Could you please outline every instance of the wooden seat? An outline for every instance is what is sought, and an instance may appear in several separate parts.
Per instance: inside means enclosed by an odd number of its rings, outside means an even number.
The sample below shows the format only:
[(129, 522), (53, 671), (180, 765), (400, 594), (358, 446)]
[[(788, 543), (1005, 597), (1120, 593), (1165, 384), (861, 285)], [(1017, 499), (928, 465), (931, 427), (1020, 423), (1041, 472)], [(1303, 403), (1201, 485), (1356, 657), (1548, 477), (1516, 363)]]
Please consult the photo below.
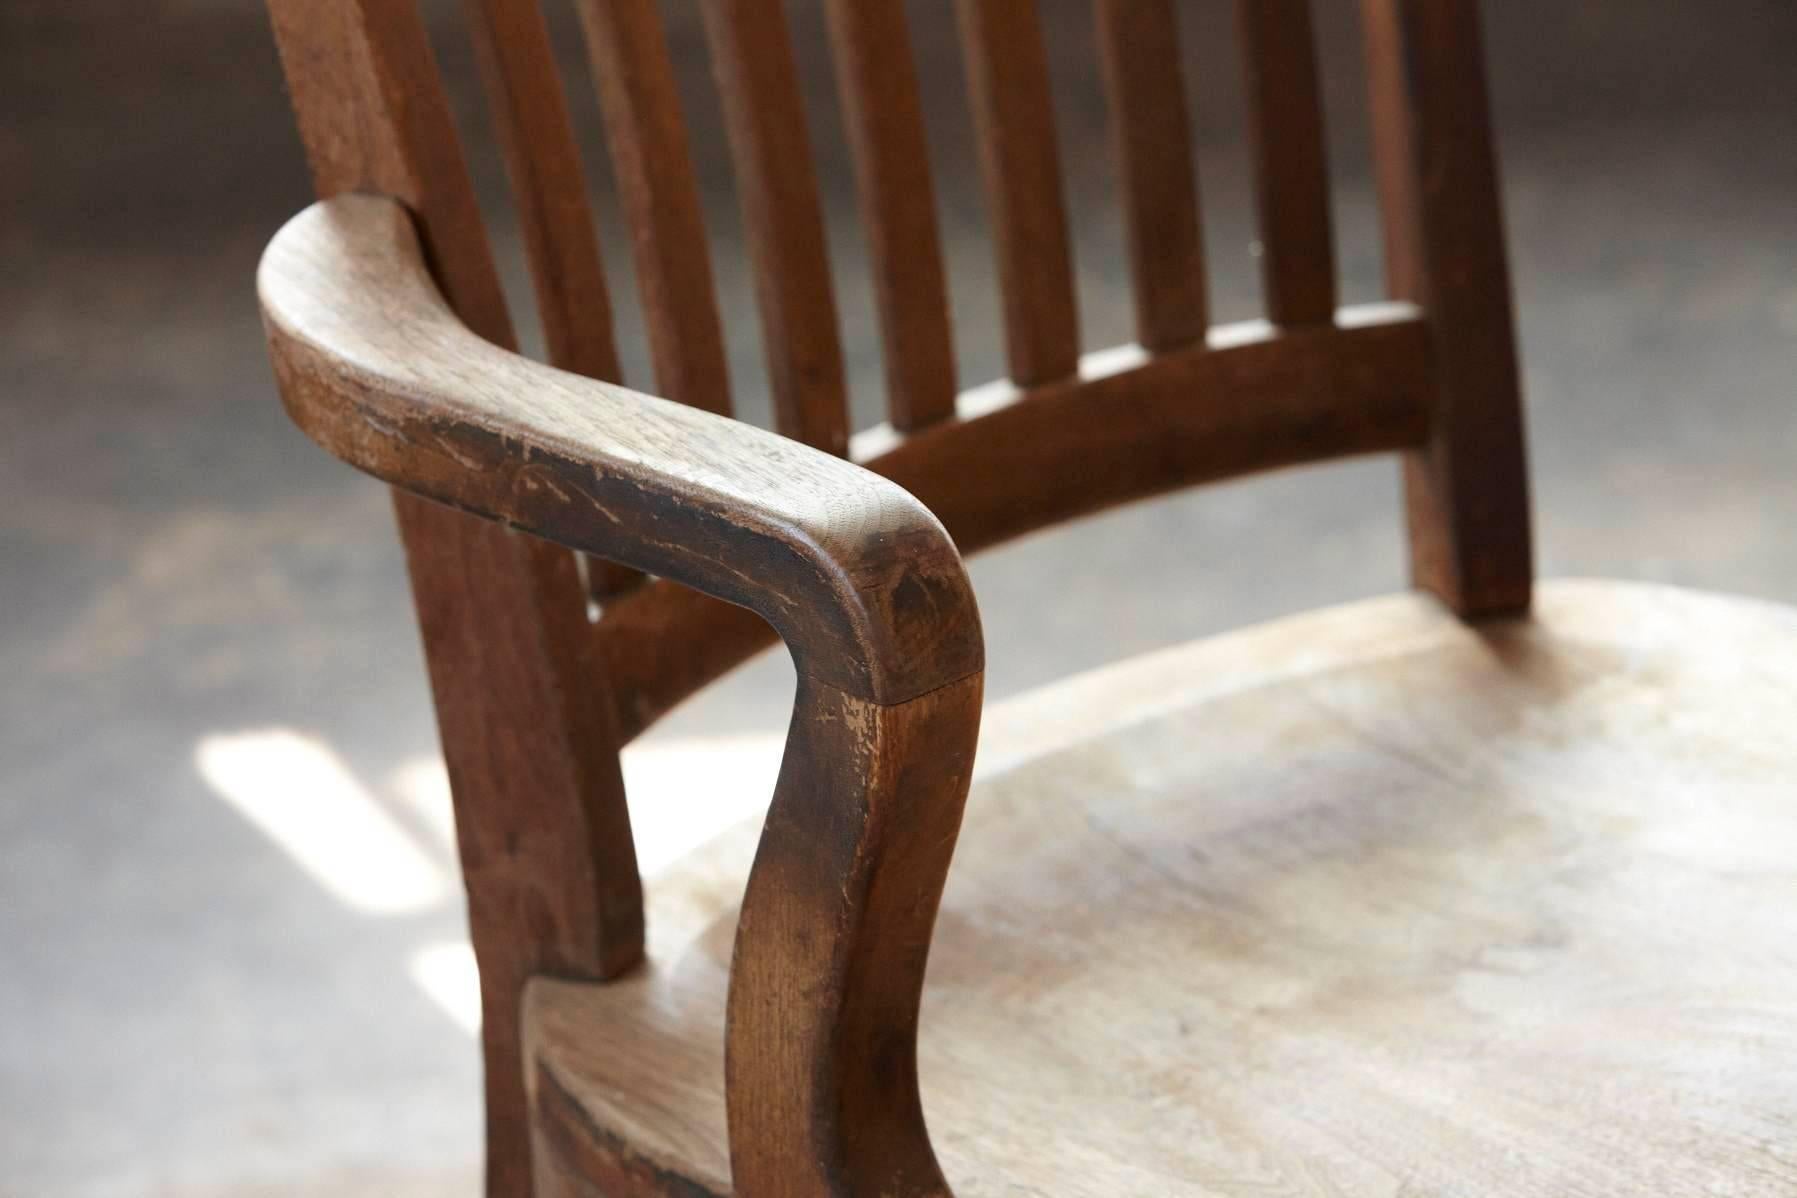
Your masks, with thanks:
[[(1386, 299), (1341, 307), (1309, 0), (1237, 0), (1265, 319), (1212, 323), (1175, 0), (1094, 0), (1092, 66), (1104, 79), (1137, 327), (1129, 346), (1084, 343), (1053, 114), (1056, 85), (1034, 0), (954, 0), (1002, 312), (1006, 378), (964, 389), (904, 0), (821, 0), (878, 315), (887, 421), (854, 428), (805, 97), (778, 0), (702, 0), (701, 15), (756, 289), (773, 429), (732, 420), (731, 377), (679, 87), (657, 0), (578, 0), (656, 393), (624, 388), (583, 163), (539, 0), (466, 0), (532, 276), (546, 362), (522, 356), (417, 0), (268, 0), (320, 199), (274, 237), (258, 285), (276, 378), (292, 419), (330, 453), (393, 485), (451, 786), (483, 1008), (489, 1197), (734, 1194), (744, 1198), (946, 1198), (947, 1194), (1765, 1195), (1797, 1193), (1797, 956), (1792, 950), (1797, 615), (1750, 603), (1605, 584), (1535, 586), (1521, 395), (1476, 0), (1361, 0)], [(998, 709), (982, 742), (983, 618), (962, 555), (1109, 507), (1228, 477), (1377, 452), (1401, 456), (1412, 581), (1424, 593), (1301, 618), (1118, 667)], [(616, 751), (680, 701), (779, 637), (799, 679), (779, 777), (762, 822), (643, 888)], [(1246, 585), (1216, 563), (1191, 564), (1201, 586)]]
[[(1788, 1195), (1797, 1192), (1797, 763), (1797, 611), (1653, 586), (1575, 582), (1541, 587), (1535, 617), (1467, 628), (1424, 597), (1391, 597), (1307, 615), (1119, 664), (1014, 700), (989, 714), (980, 752), (1000, 755), (974, 784), (933, 944), (918, 1048), (924, 1107), (943, 1171), (958, 1195)], [(610, 986), (538, 980), (527, 997), (527, 1040), (556, 1165), (607, 1186), (624, 1173), (675, 1178), (661, 1192), (729, 1194), (722, 1023), (737, 902), (760, 828), (757, 819), (648, 883), (649, 967)]]

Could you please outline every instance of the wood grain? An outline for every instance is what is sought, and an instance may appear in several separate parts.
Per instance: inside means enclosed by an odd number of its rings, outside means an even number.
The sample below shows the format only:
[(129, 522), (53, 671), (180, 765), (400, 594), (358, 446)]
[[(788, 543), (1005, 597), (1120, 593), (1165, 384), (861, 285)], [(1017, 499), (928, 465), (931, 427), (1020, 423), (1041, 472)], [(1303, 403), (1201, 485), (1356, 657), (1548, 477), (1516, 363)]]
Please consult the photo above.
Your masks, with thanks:
[[(900, 0), (828, 1), (830, 34), (877, 284), (892, 422), (851, 438), (820, 202), (782, 6), (767, 0), (703, 0), (759, 292), (781, 437), (729, 421), (728, 367), (680, 101), (655, 0), (578, 0), (642, 292), (659, 399), (618, 387), (607, 294), (561, 85), (535, 1), (467, 0), (520, 209), (552, 364), (520, 358), (422, 24), (411, 0), (270, 0), (320, 196), (271, 243), (258, 282), (278, 382), (293, 420), (334, 455), (393, 484), (449, 764), (485, 1013), (490, 1194), (842, 1194), (1267, 1192), (1388, 1193), (1393, 1177), (1438, 1192), (1785, 1191), (1790, 1161), (1761, 1152), (1796, 1105), (1784, 1077), (1734, 1066), (1789, 1039), (1775, 941), (1756, 913), (1782, 908), (1743, 848), (1797, 843), (1765, 788), (1794, 762), (1756, 720), (1797, 714), (1770, 674), (1718, 673), (1691, 645), (1797, 669), (1797, 616), (1659, 592), (1575, 587), (1552, 592), (1536, 618), (1465, 628), (1417, 598), (1320, 615), (1132, 665), (1000, 713), (1011, 768), (978, 803), (930, 978), (942, 998), (918, 1007), (980, 726), (981, 629), (960, 553), (1176, 487), (1352, 454), (1404, 451), (1415, 578), (1467, 617), (1512, 614), (1530, 603), (1528, 498), (1497, 184), (1472, 0), (1365, 0), (1376, 153), (1394, 304), (1337, 310), (1322, 116), (1307, 0), (1241, 1), (1270, 321), (1209, 329), (1175, 6), (1168, 0), (1098, 0), (1140, 343), (1082, 357), (1047, 57), (1032, 0), (956, 0), (1004, 308), (1010, 380), (956, 396), (953, 345), (914, 66)], [(683, 697), (779, 636), (800, 675), (785, 761), (755, 856), (720, 846), (656, 891), (655, 958), (640, 973), (643, 905), (615, 750)], [(566, 546), (657, 577), (588, 616)], [(1705, 836), (1694, 849), (1685, 796), (1701, 788)], [(1739, 990), (1711, 993), (1728, 942)], [(1533, 1112), (1597, 1111), (1589, 1126)]]
[(1208, 323), (1205, 273), (1191, 130), (1181, 66), (1178, 18), (1173, 0), (1098, 0), (1097, 9), (1100, 57), (1111, 108), (1112, 137), (1119, 168), (1125, 231), (1130, 261), (1138, 343), (1152, 351), (1173, 350), (1202, 340)]
[[(579, 153), (541, 7), (533, 0), (467, 0), (466, 5), (489, 105), (510, 178), (548, 360), (563, 369), (613, 382), (623, 381), (613, 334), (611, 307)], [(642, 582), (641, 575), (596, 558), (583, 564), (591, 598), (602, 602)]]
[(735, 932), (727, 1007), (725, 1064), (731, 1171), (741, 1194), (947, 1195), (923, 1121), (915, 1073), (918, 1008), (935, 920), (970, 781), (980, 713), (982, 679), (976, 674), (898, 706), (878, 706), (800, 678), (793, 725)]
[(687, 142), (685, 121), (655, 0), (576, 0), (589, 52), (614, 173), (631, 232), (637, 282), (658, 395), (722, 415), (731, 412), (728, 360), (717, 308), (707, 239)]
[(341, 196), (297, 215), (272, 241), (259, 272), (259, 291), (283, 399), (295, 423), (331, 452), (359, 468), (422, 495), (707, 592), (754, 610), (782, 634), (802, 675), (852, 696), (887, 705), (904, 702), (980, 670), (979, 628), (961, 559), (937, 520), (910, 495), (870, 472), (770, 432), (534, 363), (478, 338), (455, 318), (430, 278), (404, 209), (381, 197)]
[[(486, 1191), (494, 1198), (523, 1198), (531, 1191), (528, 1120), (520, 1074), (517, 1010), (523, 980), (542, 970), (569, 977), (607, 977), (632, 966), (642, 956), (641, 894), (616, 757), (608, 696), (593, 675), (583, 596), (568, 554), (398, 492), (395, 501), (450, 781), (469, 908), (470, 935), (481, 972), (486, 1103)], [(412, 208), (444, 298), (472, 333), (494, 345), (512, 345), (512, 328), (423, 26), (409, 3), (271, 0), (269, 11), (318, 194), (370, 191), (395, 196)]]
[(1247, 82), (1250, 141), (1253, 149), (1260, 232), (1262, 278), (1268, 319), (1281, 326), (1329, 322), (1337, 305), (1327, 154), (1309, 0), (1237, 0)]
[(1395, 296), (1417, 299), (1430, 315), (1439, 388), (1430, 442), (1405, 460), (1406, 496), (1414, 580), (1468, 617), (1526, 609), (1533, 577), (1533, 552), (1522, 406), (1496, 160), (1492, 143), (1477, 6), (1472, 0), (1363, 0), (1389, 286)]
[(703, 0), (701, 10), (721, 96), (760, 309), (777, 431), (838, 456), (846, 453), (848, 441), (847, 394), (821, 204), (784, 11), (777, 0)]
[[(920, 1089), (944, 1175), (961, 1198), (1018, 1194), (1199, 1196), (1452, 1194), (1728, 1194), (1772, 1198), (1797, 1191), (1797, 1162), (1782, 1150), (1797, 1114), (1797, 964), (1787, 934), (1797, 823), (1787, 782), (1797, 771), (1797, 612), (1765, 604), (1620, 583), (1558, 583), (1544, 587), (1534, 617), (1466, 627), (1423, 596), (1397, 596), (1309, 614), (1137, 659), (999, 705), (991, 713), (931, 956), (919, 1043)], [(686, 861), (651, 887), (650, 968), (612, 987), (537, 981), (527, 998), (530, 1053), (565, 1101), (538, 1107), (546, 1134), (593, 1149), (595, 1128), (683, 1182), (607, 1193), (764, 1194), (733, 1175), (726, 1141), (724, 1019), (737, 883), (756, 845), (749, 825)], [(774, 1187), (771, 1192), (881, 1192)]]
[[(1215, 328), (1207, 345), (1145, 359), (1127, 352), (1088, 356), (1083, 378), (1027, 391), (1000, 384), (963, 394), (958, 418), (905, 437), (888, 428), (868, 430), (855, 438), (855, 460), (900, 484), (935, 513), (963, 553), (971, 554), (1037, 529), (1185, 486), (1309, 462), (1416, 446), (1426, 440), (1432, 400), (1428, 329), (1415, 309), (1401, 304), (1343, 309), (1340, 326), (1278, 330), (1259, 322)], [(630, 740), (699, 685), (772, 642), (766, 627), (655, 583), (609, 606), (597, 628), (617, 698), (621, 736)], [(643, 648), (672, 642), (687, 649), (677, 665)]]
[[(942, 1191), (917, 1102), (913, 1061), (917, 1006), (934, 918), (971, 772), (981, 687), (981, 632), (960, 558), (938, 523), (911, 497), (872, 474), (784, 438), (537, 364), (481, 340), (456, 320), (431, 281), (404, 209), (381, 197), (343, 195), (300, 214), (270, 244), (258, 280), (278, 382), (295, 423), (343, 460), (413, 491), (749, 606), (781, 631), (801, 681), (762, 852), (743, 901), (729, 1018), (734, 1166), (749, 1192), (790, 1191), (800, 1161), (816, 1171), (808, 1184), (914, 1193)], [(514, 647), (494, 636), (468, 648), (478, 662), (505, 664)], [(579, 1188), (558, 1165), (545, 1174), (551, 1186)], [(565, 845), (558, 827), (534, 831)]]
[(907, 432), (953, 416), (957, 388), (949, 296), (944, 274), (918, 84), (903, 0), (825, 0), (836, 75), (854, 168), (883, 342), (888, 411), (892, 425)]
[(1076, 296), (1053, 113), (1052, 92), (1040, 22), (1033, 0), (956, 0), (967, 71), (970, 102), (980, 149), (980, 162), (990, 210), (1010, 378), (1021, 387), (1064, 379), (1076, 370), (1080, 349)]
[(494, 125), (505, 156), (549, 362), (565, 370), (612, 382), (622, 382), (599, 246), (580, 158), (545, 22), (537, 0), (466, 0)]

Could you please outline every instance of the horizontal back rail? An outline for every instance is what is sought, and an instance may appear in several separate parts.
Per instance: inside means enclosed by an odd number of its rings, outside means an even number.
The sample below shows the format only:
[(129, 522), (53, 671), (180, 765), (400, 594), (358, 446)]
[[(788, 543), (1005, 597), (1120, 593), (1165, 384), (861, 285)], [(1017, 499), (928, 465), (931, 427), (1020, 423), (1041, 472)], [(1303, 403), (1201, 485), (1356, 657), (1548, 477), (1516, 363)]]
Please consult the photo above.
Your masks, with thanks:
[[(1127, 349), (1086, 356), (1081, 377), (1026, 390), (1002, 383), (962, 394), (957, 418), (907, 436), (889, 425), (857, 434), (852, 458), (903, 486), (938, 516), (963, 554), (972, 554), (1037, 529), (1179, 488), (1272, 469), (1352, 455), (1413, 449), (1427, 442), (1433, 394), (1428, 325), (1415, 308), (1401, 303), (1343, 309), (1336, 325), (1282, 330), (1257, 321), (1214, 329), (1207, 343), (1151, 357)], [(772, 630), (750, 614), (658, 582), (624, 597), (608, 608), (595, 628), (616, 694), (621, 735), (629, 740), (699, 687), (773, 642)], [(671, 638), (687, 650), (678, 669), (645, 648)]]

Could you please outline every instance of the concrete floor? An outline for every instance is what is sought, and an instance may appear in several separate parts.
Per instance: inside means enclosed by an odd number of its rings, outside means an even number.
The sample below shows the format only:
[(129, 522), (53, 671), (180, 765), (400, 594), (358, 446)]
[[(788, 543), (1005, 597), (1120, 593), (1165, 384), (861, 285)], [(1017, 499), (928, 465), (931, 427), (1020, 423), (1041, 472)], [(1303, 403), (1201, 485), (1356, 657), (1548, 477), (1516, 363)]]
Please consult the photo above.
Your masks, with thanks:
[[(259, 6), (212, 0), (115, 5), (17, 0), (0, 7), (0, 795), (0, 1195), (474, 1193), (478, 1168), (478, 1062), (459, 998), (461, 930), (426, 691), (383, 491), (306, 444), (279, 413), (260, 345), (250, 281), (259, 246), (308, 194)], [(1644, 577), (1797, 600), (1797, 394), (1797, 74), (1797, 6), (1765, 0), (1650, 6), (1623, 0), (1506, 0), (1486, 6), (1527, 377), (1543, 572)], [(1376, 461), (1275, 476), (1130, 509), (997, 551), (976, 563), (997, 696), (1103, 661), (1279, 613), (1395, 588), (1403, 582), (1394, 468)], [(1083, 2), (1047, 0), (1089, 347), (1128, 338), (1127, 292)], [(1256, 312), (1236, 80), (1222, 0), (1191, 0), (1189, 28), (1216, 309), (1227, 320)], [(942, 6), (917, 2), (967, 382), (996, 374), (995, 300)], [(762, 770), (792, 682), (783, 661), (767, 658), (700, 697), (633, 750), (632, 777), (652, 782)], [(1319, 8), (1339, 188), (1336, 196), (1346, 297), (1377, 295), (1377, 248), (1358, 112), (1351, 6), (1324, 0)], [(735, 215), (690, 17), (676, 15), (746, 414), (766, 411)], [(878, 357), (837, 132), (823, 121), (816, 130), (839, 255), (841, 301), (863, 421), (876, 419)], [(333, 811), (360, 831), (365, 870), (345, 869), (342, 841), (309, 857), (294, 811)], [(471, 128), (479, 117), (466, 52), (445, 20), (442, 51)], [(629, 309), (627, 258), (601, 174), (615, 296)], [(822, 104), (829, 92), (814, 19), (801, 17), (802, 59)], [(503, 221), (495, 155), (476, 131), (476, 170)], [(633, 381), (646, 378), (638, 328), (621, 325)], [(521, 297), (515, 238), (501, 234), (500, 249)], [(594, 118), (578, 69), (571, 79), (584, 127)]]

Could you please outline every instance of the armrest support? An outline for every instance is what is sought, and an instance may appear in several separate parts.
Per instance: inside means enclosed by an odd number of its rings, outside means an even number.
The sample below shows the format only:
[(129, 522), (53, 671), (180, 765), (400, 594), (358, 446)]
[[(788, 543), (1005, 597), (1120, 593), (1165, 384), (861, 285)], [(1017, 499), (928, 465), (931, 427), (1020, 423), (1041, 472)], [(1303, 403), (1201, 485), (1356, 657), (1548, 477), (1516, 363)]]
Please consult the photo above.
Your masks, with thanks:
[(483, 341), (456, 318), (433, 282), (405, 208), (388, 198), (347, 194), (311, 206), (278, 232), (263, 258), (257, 285), (283, 400), (296, 424), (335, 456), (394, 485), (587, 552), (667, 577), (756, 611), (781, 633), (804, 676), (883, 705), (902, 702), (980, 670), (983, 656), (977, 614), (959, 554), (937, 520), (903, 489), (847, 462), (742, 423), (544, 366)]
[(900, 487), (851, 464), (747, 425), (540, 365), (481, 340), (455, 316), (434, 284), (406, 210), (391, 199), (347, 194), (310, 207), (279, 232), (263, 258), (258, 285), (277, 378), (292, 419), (332, 454), (398, 487), (750, 607), (774, 626), (790, 648), (800, 677), (790, 736), (739, 922), (728, 1003), (726, 1083), (735, 1192), (739, 1194), (947, 1195), (925, 1131), (914, 1072), (917, 1016), (930, 935), (968, 789), (980, 711), (982, 644), (977, 613), (959, 553), (932, 514)]

